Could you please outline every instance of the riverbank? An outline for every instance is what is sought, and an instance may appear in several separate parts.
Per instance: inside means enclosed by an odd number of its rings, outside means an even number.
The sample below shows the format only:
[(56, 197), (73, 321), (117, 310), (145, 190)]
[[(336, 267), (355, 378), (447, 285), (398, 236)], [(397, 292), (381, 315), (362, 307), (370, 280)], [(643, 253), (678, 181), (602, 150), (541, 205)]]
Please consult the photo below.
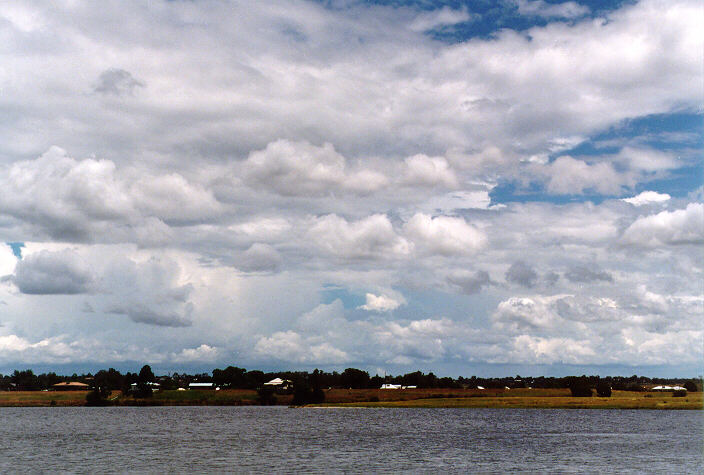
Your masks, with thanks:
[[(568, 389), (489, 389), (485, 390), (469, 389), (420, 389), (398, 390), (360, 389), (330, 389), (325, 391), (326, 402), (316, 407), (392, 407), (423, 408), (582, 408), (605, 409), (704, 409), (704, 398), (702, 392), (690, 393), (683, 397), (675, 397), (669, 392), (644, 392), (614, 391), (609, 398), (592, 397), (586, 398), (570, 397)], [(125, 396), (116, 390), (109, 396), (109, 404), (117, 406), (235, 406), (258, 405), (258, 398), (255, 390), (234, 390), (202, 391), (192, 390), (184, 391), (168, 390), (155, 392), (152, 398), (140, 399)], [(65, 406), (85, 406), (86, 391), (12, 391), (0, 393), (0, 407)], [(292, 395), (276, 395), (276, 404), (286, 406), (292, 403)]]

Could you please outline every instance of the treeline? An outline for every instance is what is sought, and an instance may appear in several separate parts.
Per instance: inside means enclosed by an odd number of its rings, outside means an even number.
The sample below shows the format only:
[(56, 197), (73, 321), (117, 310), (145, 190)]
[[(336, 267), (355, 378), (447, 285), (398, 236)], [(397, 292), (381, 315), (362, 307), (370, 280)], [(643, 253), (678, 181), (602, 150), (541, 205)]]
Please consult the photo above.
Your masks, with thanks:
[[(139, 372), (122, 373), (112, 368), (91, 373), (64, 376), (51, 372), (36, 375), (31, 369), (20, 371), (16, 370), (10, 375), (0, 375), (0, 390), (45, 390), (60, 382), (83, 382), (91, 386), (128, 392), (133, 384), (158, 383), (161, 389), (187, 388), (192, 382), (208, 382), (224, 389), (259, 389), (266, 382), (276, 378), (298, 382), (302, 381), (314, 388), (349, 388), (356, 389), (379, 388), (384, 383), (425, 388), (475, 389), (481, 387), (488, 389), (495, 388), (568, 388), (574, 385), (575, 376), (563, 377), (524, 377), (520, 376), (495, 378), (467, 377), (438, 377), (433, 373), (413, 372), (402, 375), (372, 376), (365, 371), (349, 367), (341, 372), (327, 372), (316, 369), (313, 373), (301, 371), (265, 372), (257, 370), (248, 371), (244, 368), (229, 366), (224, 369), (215, 369), (210, 373), (189, 374), (179, 373), (155, 376), (146, 364)], [(599, 385), (607, 385), (615, 390), (643, 391), (644, 386), (658, 384), (674, 385), (688, 382), (701, 391), (702, 379), (666, 378), (651, 378), (635, 375), (627, 377), (604, 377), (583, 375), (578, 377), (585, 385), (595, 388)]]

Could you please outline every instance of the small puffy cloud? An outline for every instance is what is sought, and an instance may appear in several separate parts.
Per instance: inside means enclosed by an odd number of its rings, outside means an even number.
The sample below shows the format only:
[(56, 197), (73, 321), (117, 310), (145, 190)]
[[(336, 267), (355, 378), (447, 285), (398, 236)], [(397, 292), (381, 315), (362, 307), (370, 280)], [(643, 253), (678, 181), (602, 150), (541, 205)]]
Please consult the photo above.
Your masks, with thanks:
[(638, 218), (623, 232), (623, 239), (625, 243), (648, 247), (655, 247), (665, 245), (700, 244), (704, 242), (704, 203), (689, 203), (686, 208), (673, 211), (663, 211), (657, 214)]
[(555, 301), (563, 296), (556, 296), (549, 297), (541, 296), (533, 296), (531, 297), (512, 297), (499, 303), (495, 312), (491, 317), (495, 325), (499, 328), (511, 329), (515, 331), (530, 329), (549, 329), (554, 327), (560, 318), (553, 305)]
[(422, 32), (444, 27), (450, 26), (469, 21), (472, 17), (468, 12), (466, 8), (455, 10), (447, 6), (442, 8), (421, 13), (417, 15), (411, 23), (409, 27), (412, 31)]
[(575, 266), (571, 268), (564, 274), (566, 278), (572, 282), (581, 283), (593, 282), (598, 281), (613, 282), (613, 276), (608, 272), (592, 267), (583, 266)]
[(543, 0), (517, 0), (518, 11), (521, 15), (530, 16), (538, 16), (544, 18), (559, 18), (572, 19), (582, 17), (589, 14), (590, 10), (588, 7), (573, 1), (561, 3), (548, 3)]
[(559, 194), (581, 194), (588, 190), (594, 190), (603, 194), (618, 194), (623, 186), (630, 186), (634, 185), (634, 179), (628, 175), (618, 172), (611, 163), (599, 162), (591, 164), (568, 156), (561, 156), (544, 168), (544, 172), (548, 174), (547, 183), (547, 190), (552, 193)]
[(95, 86), (94, 91), (102, 94), (118, 96), (126, 94), (132, 94), (136, 88), (146, 86), (143, 82), (134, 78), (131, 73), (123, 69), (113, 68), (105, 70), (101, 73)]
[(174, 353), (171, 358), (174, 362), (212, 362), (218, 359), (219, 353), (218, 348), (210, 346), (206, 344), (202, 344), (195, 348), (186, 348), (177, 353)]
[(485, 234), (475, 227), (467, 223), (463, 218), (443, 216), (434, 217), (421, 213), (416, 213), (404, 226), (404, 230), (407, 236), (417, 245), (432, 254), (438, 254), (446, 256), (472, 254), (486, 245), (487, 240)]
[(629, 203), (635, 206), (641, 206), (666, 202), (671, 199), (670, 195), (666, 193), (660, 193), (653, 191), (645, 191), (633, 197), (621, 199), (623, 201)]
[(189, 299), (193, 289), (193, 284), (181, 282), (182, 269), (177, 262), (170, 259), (153, 257), (143, 262), (138, 262), (128, 258), (120, 257), (107, 263), (100, 280), (106, 302), (105, 310), (110, 313), (125, 315), (133, 321), (150, 325), (178, 327), (191, 325), (194, 306)]
[(341, 189), (361, 193), (371, 192), (389, 183), (384, 175), (370, 170), (361, 170), (354, 172), (349, 172), (346, 167), (346, 160), (329, 142), (319, 147), (306, 142), (294, 142), (287, 140), (278, 140), (268, 144), (265, 149), (252, 152), (242, 166), (243, 174), (246, 181), (253, 185), (260, 186), (286, 196), (316, 196)]
[(276, 360), (293, 361), (299, 363), (334, 364), (340, 364), (349, 361), (349, 355), (345, 352), (336, 348), (329, 343), (325, 342), (321, 343), (315, 343), (294, 331), (290, 330), (283, 332), (276, 332), (269, 337), (262, 337), (255, 343), (254, 352), (261, 358), (267, 360)]
[(349, 222), (343, 218), (333, 214), (324, 216), (315, 220), (308, 234), (317, 245), (329, 254), (345, 258), (355, 259), (386, 258), (408, 255), (412, 249), (411, 244), (403, 238), (397, 235), (386, 215), (376, 214), (357, 221)]
[(408, 185), (431, 186), (442, 186), (450, 188), (454, 188), (459, 184), (456, 176), (446, 159), (442, 157), (429, 157), (425, 155), (416, 155), (405, 159), (406, 170), (403, 182)]
[(385, 295), (375, 295), (371, 293), (366, 293), (366, 303), (358, 308), (373, 312), (388, 312), (394, 310), (403, 303), (393, 298)]
[(278, 251), (270, 245), (262, 243), (255, 243), (243, 253), (236, 263), (236, 267), (242, 271), (249, 272), (276, 271), (280, 266), (282, 262), (282, 258)]
[(534, 269), (523, 261), (515, 261), (506, 272), (505, 277), (507, 281), (513, 283), (529, 288), (534, 287), (538, 281), (538, 276)]
[(491, 282), (489, 274), (485, 271), (479, 271), (474, 272), (462, 271), (454, 272), (446, 277), (447, 282), (455, 286), (460, 288), (463, 293), (468, 294), (475, 294), (480, 292), (483, 286), (490, 284)]
[(17, 263), (14, 276), (12, 280), (22, 293), (46, 295), (51, 294), (76, 294), (85, 293), (90, 290), (94, 277), (89, 266), (79, 254), (71, 250), (55, 251), (42, 250), (42, 251), (28, 255)]
[(513, 339), (510, 353), (505, 361), (518, 362), (530, 364), (549, 364), (553, 363), (576, 364), (592, 363), (597, 360), (598, 354), (592, 346), (592, 342), (588, 340), (576, 340), (572, 338), (549, 338), (527, 335), (520, 335)]

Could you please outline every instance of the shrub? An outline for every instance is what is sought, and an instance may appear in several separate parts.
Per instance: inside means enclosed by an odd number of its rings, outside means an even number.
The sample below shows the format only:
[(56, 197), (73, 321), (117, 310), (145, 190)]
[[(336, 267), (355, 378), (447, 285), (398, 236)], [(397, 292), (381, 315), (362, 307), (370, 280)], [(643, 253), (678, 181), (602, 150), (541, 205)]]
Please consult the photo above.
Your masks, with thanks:
[(611, 397), (612, 393), (612, 389), (609, 383), (606, 381), (601, 380), (596, 386), (596, 391), (598, 396), (601, 397)]
[(684, 383), (684, 388), (689, 392), (695, 392), (697, 391), (697, 387), (695, 383), (691, 380)]
[(573, 397), (592, 397), (592, 391), (587, 377), (583, 376), (581, 377), (572, 377), (568, 378), (568, 386), (570, 390)]

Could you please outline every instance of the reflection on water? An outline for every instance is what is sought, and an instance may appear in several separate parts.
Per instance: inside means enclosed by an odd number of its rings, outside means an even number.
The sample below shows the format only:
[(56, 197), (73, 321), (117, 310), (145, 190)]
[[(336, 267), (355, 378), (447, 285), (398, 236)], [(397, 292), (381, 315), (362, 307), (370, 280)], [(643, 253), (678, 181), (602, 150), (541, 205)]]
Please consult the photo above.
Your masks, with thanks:
[(701, 411), (546, 410), (502, 409), (291, 409), (280, 407), (120, 407), (112, 408), (0, 408), (0, 471), (143, 472), (242, 472), (303, 471), (307, 472), (488, 471), (550, 471), (704, 473), (702, 442), (704, 423)]

